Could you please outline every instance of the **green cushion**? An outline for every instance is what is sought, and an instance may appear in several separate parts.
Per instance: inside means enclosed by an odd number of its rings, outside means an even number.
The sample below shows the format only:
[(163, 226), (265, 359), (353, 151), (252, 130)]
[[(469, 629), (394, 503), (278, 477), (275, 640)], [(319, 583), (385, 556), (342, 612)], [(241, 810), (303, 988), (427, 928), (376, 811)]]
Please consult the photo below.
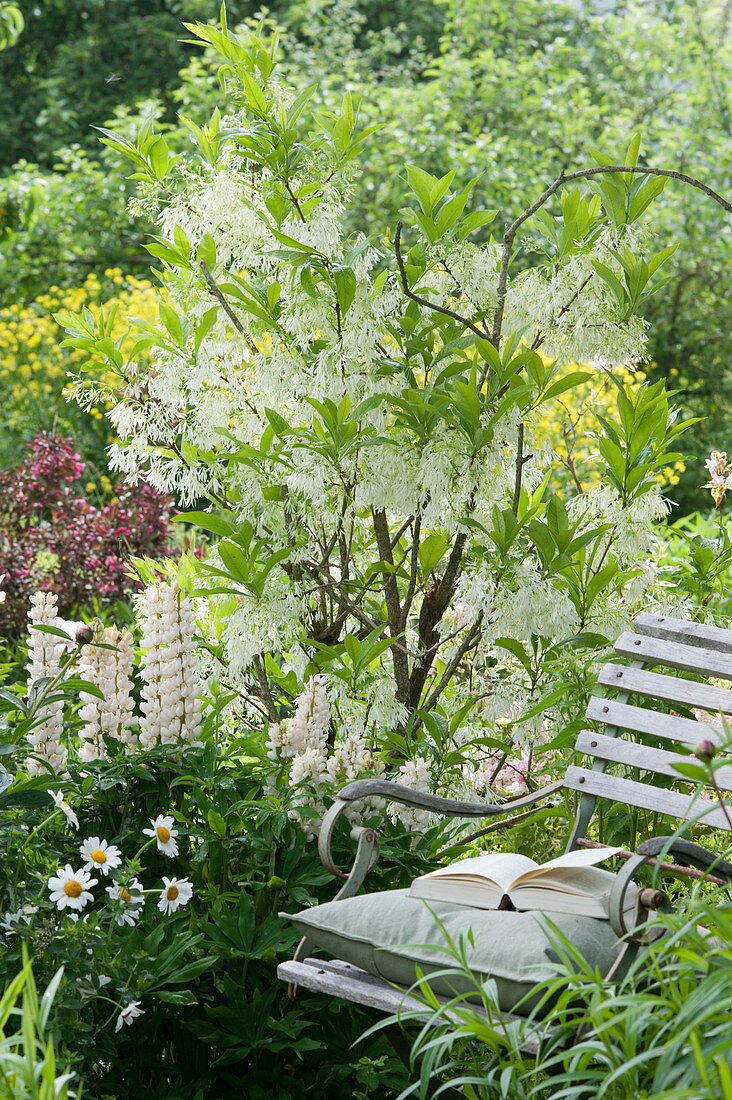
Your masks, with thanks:
[[(556, 975), (559, 956), (552, 942), (552, 933), (541, 913), (487, 910), (442, 902), (429, 902), (407, 896), (407, 890), (393, 890), (319, 905), (287, 918), (319, 949), (384, 979), (408, 988), (415, 980), (415, 963), (427, 974), (453, 964), (447, 955), (433, 948), (444, 946), (443, 934), (430, 909), (440, 920), (455, 943), (462, 932), (472, 929), (473, 945), (467, 944), (467, 958), (471, 970), (481, 982), (490, 976), (497, 984), (500, 1008), (511, 1012), (537, 983)], [(551, 922), (577, 947), (587, 961), (607, 973), (622, 945), (606, 920), (552, 913)], [(469, 992), (472, 988), (465, 977), (451, 975), (433, 978), (430, 984), (436, 993), (447, 995)], [(526, 1015), (534, 1006), (535, 1000), (528, 1000), (517, 1010)]]

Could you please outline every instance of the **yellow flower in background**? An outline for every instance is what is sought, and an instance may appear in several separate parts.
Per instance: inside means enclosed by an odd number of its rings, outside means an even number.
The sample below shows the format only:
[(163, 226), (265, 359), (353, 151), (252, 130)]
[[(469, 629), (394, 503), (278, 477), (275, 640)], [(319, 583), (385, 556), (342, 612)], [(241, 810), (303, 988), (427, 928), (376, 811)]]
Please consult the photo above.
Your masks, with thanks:
[[(157, 319), (156, 292), (151, 282), (130, 276), (115, 268), (104, 272), (104, 286), (96, 274), (90, 274), (81, 286), (73, 288), (52, 287), (28, 304), (19, 303), (0, 309), (0, 398), (8, 438), (0, 442), (0, 465), (4, 464), (3, 442), (8, 449), (7, 458), (17, 458), (20, 446), (39, 429), (54, 430), (77, 437), (80, 433), (91, 432), (96, 442), (96, 450), (101, 451), (111, 439), (107, 437), (107, 427), (102, 411), (94, 409), (89, 413), (67, 403), (64, 394), (70, 375), (84, 366), (84, 352), (60, 346), (64, 334), (51, 314), (62, 311), (78, 311), (86, 306), (98, 317), (101, 301), (106, 298), (105, 309), (118, 305), (113, 335), (116, 340), (127, 332), (126, 315), (132, 315), (153, 322)], [(114, 294), (109, 293), (110, 282), (114, 287)]]

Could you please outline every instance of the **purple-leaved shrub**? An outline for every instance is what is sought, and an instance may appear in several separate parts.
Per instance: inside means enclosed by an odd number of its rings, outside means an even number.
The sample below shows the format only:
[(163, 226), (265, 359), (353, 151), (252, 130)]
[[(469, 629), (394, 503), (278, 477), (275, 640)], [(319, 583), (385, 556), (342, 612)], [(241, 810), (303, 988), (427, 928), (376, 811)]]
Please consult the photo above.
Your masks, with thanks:
[(129, 594), (135, 583), (127, 574), (127, 560), (132, 556), (155, 557), (166, 553), (171, 498), (144, 485), (117, 485), (106, 504), (98, 506), (86, 499), (79, 481), (85, 467), (69, 438), (40, 432), (28, 445), (29, 455), (15, 468), (0, 472), (0, 573), (4, 574), (5, 601), (0, 606), (0, 632), (7, 637), (17, 637), (25, 631), (28, 601), (33, 592), (52, 590), (58, 594), (59, 614), (67, 617), (78, 608), (91, 606), (96, 599), (103, 607)]

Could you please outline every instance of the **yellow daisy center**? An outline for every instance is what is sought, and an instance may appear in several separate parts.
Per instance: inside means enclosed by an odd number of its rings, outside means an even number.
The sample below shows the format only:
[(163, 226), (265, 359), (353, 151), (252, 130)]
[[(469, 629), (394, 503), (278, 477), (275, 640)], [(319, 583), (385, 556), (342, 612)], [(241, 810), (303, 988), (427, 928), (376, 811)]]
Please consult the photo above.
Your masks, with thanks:
[(179, 896), (179, 892), (178, 888), (174, 885), (170, 885), (166, 892), (166, 896), (167, 900), (172, 901), (176, 900)]
[(131, 895), (128, 890), (124, 888), (120, 888), (120, 896), (125, 903), (130, 902), (132, 899)]
[(74, 880), (71, 880), (64, 885), (64, 892), (68, 897), (77, 898), (82, 894), (82, 887), (78, 881)]
[(161, 843), (166, 844), (170, 840), (171, 836), (170, 832), (167, 828), (163, 826), (159, 826), (157, 829), (157, 836)]
[(95, 863), (102, 864), (106, 862), (107, 858), (105, 852), (101, 849), (94, 849), (90, 854), (91, 858)]

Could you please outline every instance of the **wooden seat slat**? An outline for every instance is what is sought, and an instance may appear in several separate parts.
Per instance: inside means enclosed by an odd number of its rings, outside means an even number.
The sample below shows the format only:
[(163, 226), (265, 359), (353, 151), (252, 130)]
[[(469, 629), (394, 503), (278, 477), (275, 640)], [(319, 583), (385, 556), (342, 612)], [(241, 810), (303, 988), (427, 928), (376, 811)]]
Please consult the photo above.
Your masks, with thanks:
[[(689, 753), (682, 754), (644, 745), (639, 743), (583, 730), (578, 736), (575, 747), (582, 754), (646, 771), (667, 775), (676, 779), (683, 779), (682, 775), (674, 768), (674, 764), (689, 763)], [(726, 766), (717, 770), (714, 777), (721, 790), (732, 791), (732, 767)]]
[(624, 632), (617, 640), (614, 647), (616, 654), (649, 664), (660, 664), (674, 669), (695, 672), (701, 675), (727, 679), (732, 679), (732, 658), (729, 654), (716, 652), (679, 642), (640, 636), (631, 632)]
[(721, 743), (725, 735), (721, 726), (660, 712), (610, 699), (595, 696), (591, 698), (585, 715), (590, 719), (623, 729), (651, 735), (695, 747), (700, 741), (706, 738), (717, 744)]
[[(303, 962), (289, 961), (278, 964), (277, 975), (280, 980), (293, 983), (298, 986), (363, 1005), (390, 1014), (394, 1013), (419, 1012), (418, 1019), (424, 1022), (434, 1019), (434, 1012), (413, 996), (370, 974), (340, 960), (325, 960), (309, 958)], [(499, 1027), (501, 1023), (522, 1022), (524, 1026), (521, 1049), (531, 1054), (536, 1054), (539, 1044), (540, 1028), (527, 1026), (526, 1021), (514, 1014), (502, 1012), (499, 1019), (491, 1021)], [(485, 1020), (490, 1019), (480, 1004), (470, 1002), (470, 1009)], [(447, 1009), (445, 1015), (459, 1021), (458, 1014)], [(443, 1005), (449, 1004), (450, 999), (437, 995), (437, 1000)]]
[(635, 692), (669, 702), (682, 704), (703, 709), (712, 713), (732, 714), (732, 690), (695, 682), (627, 666), (610, 663), (602, 667), (598, 676), (598, 683), (624, 692)]
[[(709, 804), (697, 798), (667, 789), (622, 778), (601, 772), (570, 766), (565, 774), (565, 786), (583, 793), (647, 809), (682, 820), (687, 820), (731, 831), (730, 826), (718, 803)], [(729, 811), (732, 818), (732, 803)]]
[(732, 631), (714, 626), (671, 617), (646, 613), (642, 613), (634, 620), (633, 627), (635, 633), (673, 641), (678, 641), (684, 644), (732, 654)]

